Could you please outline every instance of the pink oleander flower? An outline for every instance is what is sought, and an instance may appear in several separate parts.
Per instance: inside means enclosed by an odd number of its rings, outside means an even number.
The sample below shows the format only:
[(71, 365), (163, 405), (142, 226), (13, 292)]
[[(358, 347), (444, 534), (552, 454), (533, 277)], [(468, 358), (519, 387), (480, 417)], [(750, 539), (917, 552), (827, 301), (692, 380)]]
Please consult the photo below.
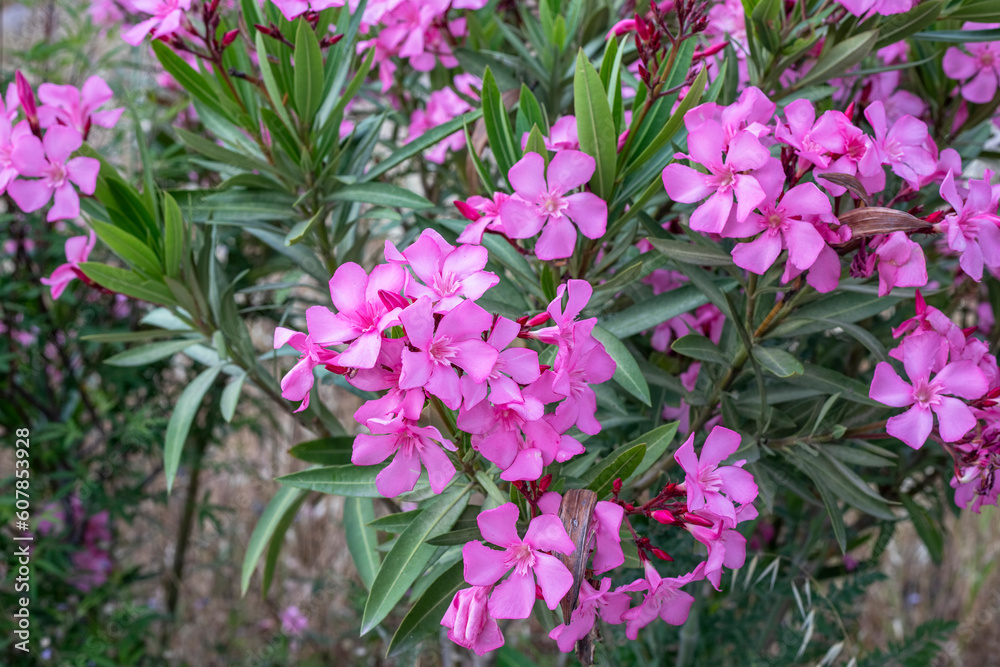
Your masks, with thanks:
[(646, 626), (658, 617), (670, 625), (682, 625), (687, 619), (695, 597), (679, 589), (690, 582), (703, 579), (704, 564), (700, 564), (694, 571), (680, 577), (670, 578), (662, 578), (648, 559), (644, 564), (646, 579), (635, 582), (648, 588), (642, 603), (622, 614), (621, 618), (626, 622), (626, 636), (633, 641), (638, 638), (638, 630)]
[(812, 183), (806, 183), (791, 188), (778, 200), (776, 196), (779, 192), (771, 191), (759, 206), (760, 213), (750, 213), (740, 233), (751, 233), (762, 232), (755, 240), (737, 245), (732, 252), (734, 263), (744, 269), (762, 275), (769, 269), (783, 249), (788, 249), (788, 262), (800, 271), (808, 269), (813, 265), (826, 245), (813, 222), (833, 223), (835, 219), (829, 198)]
[(500, 215), (505, 233), (512, 238), (520, 239), (532, 237), (542, 231), (535, 247), (535, 255), (544, 261), (572, 256), (578, 237), (574, 224), (586, 238), (595, 239), (605, 234), (607, 221), (607, 203), (591, 192), (565, 193), (587, 184), (597, 167), (594, 158), (580, 151), (562, 150), (553, 157), (546, 173), (544, 157), (530, 151), (510, 169), (509, 178), (516, 195), (500, 205)]
[(623, 623), (623, 615), (632, 603), (630, 592), (643, 589), (647, 584), (643, 579), (611, 590), (612, 579), (603, 577), (597, 590), (586, 580), (582, 581), (577, 605), (571, 616), (569, 624), (559, 625), (548, 634), (549, 638), (555, 640), (560, 650), (565, 653), (573, 651), (575, 643), (589, 634), (598, 616), (607, 623), (614, 625)]
[[(616, 503), (605, 501), (598, 501), (595, 505), (591, 519), (589, 535), (585, 543), (593, 546), (593, 557), (590, 565), (596, 576), (624, 564), (624, 553), (622, 548), (620, 531), (624, 516), (624, 509)], [(537, 502), (538, 508), (544, 513), (557, 515), (562, 501), (561, 493), (548, 491)]]
[[(430, 93), (425, 110), (418, 109), (413, 112), (407, 133), (406, 142), (412, 141), (433, 128), (448, 122), (466, 112), (471, 110), (471, 106), (453, 90), (448, 86)], [(465, 132), (459, 130), (438, 142), (432, 149), (422, 154), (426, 159), (437, 164), (444, 164), (448, 150), (457, 151), (466, 146)]]
[[(996, 483), (997, 454), (995, 446), (989, 448), (975, 443), (955, 445), (959, 455), (956, 473), (950, 481), (950, 486), (955, 489), (955, 505), (964, 509), (969, 508), (976, 513), (980, 513), (982, 505), (997, 505), (1000, 485)], [(982, 412), (981, 417), (996, 424), (996, 407)]]
[(138, 46), (151, 31), (154, 39), (170, 35), (182, 29), (186, 11), (190, 10), (192, 0), (131, 0), (132, 7), (136, 12), (150, 14), (151, 18), (145, 20), (123, 32), (122, 37), (125, 42), (133, 46)]
[[(958, 47), (948, 47), (942, 62), (944, 73), (950, 78), (963, 82), (960, 89), (963, 97), (971, 103), (982, 104), (988, 103), (995, 97), (1000, 81), (1000, 41), (992, 42), (971, 42), (963, 45), (965, 51)], [(998, 28), (1000, 24), (989, 24), (969, 22), (964, 24), (963, 30), (981, 30)]]
[[(274, 335), (273, 348), (277, 350), (287, 344), (301, 353), (300, 358), (281, 380), (282, 397), (291, 401), (301, 401), (301, 406), (293, 412), (300, 412), (308, 408), (311, 390), (314, 383), (313, 371), (316, 366), (337, 363), (337, 354), (317, 343), (312, 336), (282, 327), (276, 327)], [(316, 327), (316, 312), (311, 307), (307, 312), (307, 322)]]
[(340, 7), (344, 6), (346, 0), (271, 0), (279, 9), (287, 20), (291, 21), (308, 11), (318, 12), (328, 8)]
[(21, 143), (26, 144), (26, 148), (20, 150), (38, 154), (43, 152), (42, 144), (32, 132), (29, 124), (26, 120), (20, 122), (13, 126), (2, 104), (0, 104), (0, 194), (6, 191), (7, 187), (19, 174), (14, 162), (14, 152)]
[(42, 284), (49, 286), (52, 298), (58, 299), (72, 280), (83, 276), (78, 264), (86, 262), (96, 243), (96, 236), (92, 230), (88, 230), (88, 235), (68, 238), (65, 244), (66, 263), (61, 265), (54, 270), (51, 276), (40, 280)]
[(814, 172), (820, 185), (836, 197), (846, 193), (846, 188), (821, 178), (824, 173), (835, 173), (857, 176), (870, 195), (882, 191), (885, 187), (885, 173), (879, 161), (874, 159), (863, 160), (870, 150), (874, 150), (871, 139), (862, 130), (855, 126), (845, 114), (839, 111), (827, 111), (819, 119), (813, 129), (810, 136), (829, 150), (832, 156), (836, 156), (828, 166), (816, 168)]
[(113, 92), (106, 82), (98, 76), (90, 76), (80, 89), (70, 85), (41, 84), (38, 89), (38, 96), (43, 105), (38, 111), (41, 127), (48, 128), (61, 123), (74, 129), (86, 138), (92, 125), (108, 128), (113, 128), (124, 111), (124, 107), (102, 111), (97, 109), (113, 99)]
[(357, 423), (364, 424), (374, 418), (389, 420), (400, 414), (410, 421), (418, 421), (425, 405), (425, 396), (422, 389), (403, 390), (398, 387), (402, 364), (401, 359), (406, 343), (405, 338), (383, 339), (380, 352), (376, 364), (370, 369), (359, 369), (347, 377), (348, 383), (359, 389), (372, 392), (387, 391), (379, 398), (368, 401), (353, 414)]
[(826, 145), (829, 141), (823, 132), (816, 132), (816, 123), (815, 106), (811, 101), (804, 99), (799, 99), (788, 104), (783, 111), (788, 124), (778, 123), (775, 129), (775, 139), (794, 148), (800, 159), (821, 168), (829, 166), (831, 159), (831, 148)]
[(947, 442), (955, 442), (976, 426), (976, 419), (970, 407), (958, 398), (970, 400), (980, 398), (989, 388), (984, 373), (971, 361), (958, 361), (947, 364), (931, 378), (931, 372), (941, 356), (944, 339), (932, 332), (912, 334), (901, 345), (904, 368), (911, 383), (903, 381), (888, 362), (880, 362), (876, 367), (869, 395), (872, 399), (889, 406), (901, 408), (911, 406), (906, 412), (890, 418), (886, 425), (887, 432), (914, 449), (920, 449), (933, 429), (932, 412), (938, 416), (938, 428), (941, 439)]
[(392, 455), (393, 461), (376, 476), (376, 488), (384, 497), (391, 498), (413, 490), (419, 477), (422, 467), (427, 469), (431, 489), (436, 494), (441, 494), (455, 475), (455, 467), (441, 448), (456, 452), (457, 447), (443, 437), (439, 430), (432, 426), (421, 427), (399, 415), (391, 420), (370, 419), (366, 424), (373, 433), (356, 435), (351, 461), (356, 465), (376, 465)]
[(753, 172), (763, 168), (770, 161), (776, 162), (757, 137), (750, 130), (741, 130), (734, 135), (723, 158), (725, 131), (721, 124), (714, 120), (705, 120), (688, 137), (688, 155), (678, 154), (706, 168), (709, 173), (705, 174), (690, 167), (674, 163), (664, 168), (662, 179), (668, 195), (677, 202), (693, 203), (708, 199), (691, 214), (689, 223), (692, 230), (710, 233), (721, 233), (730, 219), (735, 198), (735, 221), (741, 224), (766, 197), (764, 190)]
[(835, 0), (852, 14), (859, 17), (863, 16), (867, 17), (873, 14), (877, 14), (885, 16), (903, 13), (908, 11), (914, 7), (918, 0)]
[(462, 402), (461, 384), (455, 366), (467, 373), (476, 384), (485, 382), (496, 364), (498, 350), (481, 339), (481, 334), (492, 326), (492, 315), (470, 300), (464, 300), (443, 316), (436, 325), (431, 300), (425, 295), (398, 314), (411, 346), (402, 353), (402, 370), (399, 382), (400, 389), (423, 388), (440, 399), (449, 408), (457, 410)]
[(475, 586), (493, 586), (506, 572), (511, 574), (495, 587), (488, 603), (488, 613), (493, 618), (527, 618), (530, 614), (536, 598), (536, 583), (548, 608), (554, 610), (573, 585), (573, 576), (563, 562), (549, 552), (571, 554), (575, 547), (560, 519), (552, 514), (543, 514), (532, 519), (523, 539), (518, 536), (516, 525), (519, 513), (515, 504), (509, 503), (495, 509), (482, 512), (476, 519), (484, 540), (503, 549), (494, 550), (477, 541), (467, 543), (463, 549), (464, 571), (465, 580)]
[(479, 452), (503, 471), (500, 478), (507, 481), (536, 480), (541, 477), (544, 467), (557, 460), (561, 443), (560, 435), (544, 417), (544, 405), (534, 396), (525, 396), (524, 400), (493, 405), (486, 399), (471, 408), (460, 410), (457, 420), (458, 427), (463, 431), (472, 434), (471, 445)]
[(435, 229), (425, 229), (414, 243), (401, 252), (388, 240), (385, 245), (385, 254), (387, 261), (408, 264), (413, 273), (421, 282), (407, 281), (406, 296), (415, 299), (425, 296), (435, 303), (434, 313), (446, 313), (466, 299), (476, 300), (500, 281), (497, 275), (484, 269), (488, 260), (488, 253), (485, 247), (474, 245), (451, 246)]
[(956, 188), (954, 172), (949, 172), (940, 188), (940, 195), (955, 209), (939, 225), (946, 234), (949, 248), (960, 254), (959, 264), (967, 275), (977, 281), (982, 279), (984, 264), (992, 269), (1000, 266), (1000, 218), (988, 178), (981, 180), (970, 181), (968, 198), (963, 201)]
[(321, 346), (350, 343), (348, 347), (338, 358), (338, 365), (353, 368), (372, 368), (378, 356), (382, 341), (382, 334), (386, 329), (399, 323), (400, 308), (381, 296), (380, 292), (398, 296), (403, 289), (406, 279), (405, 270), (397, 264), (385, 264), (376, 266), (369, 275), (357, 264), (350, 262), (340, 265), (328, 284), (332, 300), (338, 311), (333, 313), (323, 306), (313, 306), (307, 310), (307, 318), (311, 318), (309, 330), (310, 337)]
[[(684, 527), (693, 537), (706, 546), (708, 552), (703, 574), (716, 590), (720, 590), (723, 568), (737, 569), (742, 567), (745, 563), (747, 539), (732, 526), (727, 525), (726, 521), (706, 510), (701, 510), (694, 514), (713, 522), (710, 528), (687, 522)], [(736, 524), (757, 518), (758, 512), (751, 503), (739, 507), (736, 512)]]
[(868, 106), (865, 111), (865, 116), (873, 127), (875, 138), (871, 143), (871, 147), (859, 164), (859, 168), (871, 174), (885, 164), (890, 165), (893, 172), (915, 190), (919, 190), (922, 180), (936, 171), (936, 160), (925, 147), (929, 140), (929, 134), (925, 123), (911, 116), (903, 116), (889, 128), (884, 105), (879, 101)]
[(730, 522), (730, 528), (736, 524), (736, 510), (733, 502), (744, 504), (752, 503), (759, 491), (751, 473), (741, 468), (746, 461), (738, 461), (730, 466), (720, 466), (721, 462), (730, 456), (739, 448), (741, 437), (737, 432), (717, 425), (712, 430), (702, 448), (700, 458), (694, 453), (694, 433), (677, 451), (674, 458), (686, 473), (684, 485), (687, 495), (687, 508), (693, 512), (704, 508)]
[(470, 222), (470, 223), (457, 239), (458, 243), (481, 244), (484, 233), (487, 231), (503, 233), (503, 228), (499, 211), (501, 205), (511, 197), (505, 193), (496, 192), (492, 199), (474, 195), (464, 202), (456, 201), (455, 205)]
[(289, 636), (294, 637), (301, 636), (308, 627), (309, 623), (307, 617), (300, 611), (298, 607), (293, 605), (286, 608), (281, 611), (280, 616), (281, 632)]
[[(576, 117), (568, 115), (559, 118), (550, 128), (549, 135), (543, 138), (545, 147), (548, 151), (555, 152), (566, 149), (573, 150), (580, 150)], [(521, 148), (525, 151), (530, 132), (524, 132), (521, 139)]]
[(528, 385), (536, 381), (541, 374), (537, 352), (526, 347), (508, 347), (519, 335), (521, 328), (519, 324), (503, 317), (497, 317), (492, 330), (486, 342), (499, 351), (497, 359), (485, 383), (476, 383), (468, 374), (461, 377), (464, 406), (468, 408), (479, 403), (487, 397), (487, 387), (491, 404), (500, 404), (523, 401), (520, 386)]
[(12, 151), (11, 160), (21, 177), (41, 177), (36, 180), (19, 179), (9, 184), (7, 193), (24, 212), (32, 212), (40, 209), (54, 199), (53, 207), (49, 209), (46, 220), (51, 221), (76, 218), (80, 213), (79, 195), (73, 185), (86, 195), (92, 195), (95, 191), (100, 165), (97, 159), (81, 156), (70, 158), (71, 154), (82, 146), (83, 139), (79, 132), (67, 126), (55, 126), (46, 131), (41, 143), (45, 152), (38, 150), (38, 145), (24, 137)]
[(479, 656), (503, 646), (504, 638), (495, 618), (491, 617), (488, 611), (488, 597), (492, 589), (492, 586), (475, 586), (471, 588), (458, 590), (440, 624), (450, 629), (447, 634), (448, 638), (458, 645), (473, 651)]
[(879, 275), (879, 296), (886, 296), (895, 286), (908, 287), (924, 287), (928, 280), (925, 257), (922, 247), (911, 239), (903, 232), (893, 232), (879, 245), (871, 259), (877, 259)]

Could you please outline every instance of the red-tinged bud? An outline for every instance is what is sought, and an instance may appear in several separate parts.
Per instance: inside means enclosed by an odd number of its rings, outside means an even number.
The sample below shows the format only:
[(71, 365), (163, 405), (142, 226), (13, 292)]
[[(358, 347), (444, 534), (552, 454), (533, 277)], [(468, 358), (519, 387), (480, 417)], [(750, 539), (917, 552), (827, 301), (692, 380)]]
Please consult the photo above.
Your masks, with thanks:
[(259, 24), (254, 24), (254, 27), (260, 32), (265, 35), (272, 36), (272, 31), (270, 27)]
[(385, 290), (379, 290), (378, 294), (382, 302), (387, 308), (391, 310), (395, 308), (406, 308), (411, 304), (404, 297), (397, 293), (389, 292)]
[(17, 92), (21, 105), (24, 110), (26, 117), (33, 132), (37, 134), (40, 130), (36, 104), (34, 93), (30, 85), (18, 69), (15, 74)]
[(710, 57), (723, 50), (730, 44), (726, 41), (703, 50), (696, 50), (692, 58), (693, 61)]
[(986, 394), (986, 398), (993, 399), (1000, 398), (1000, 387), (992, 389)]
[(648, 70), (647, 69), (642, 62), (638, 62), (638, 71), (640, 80), (647, 81), (649, 78)]
[(972, 326), (974, 327), (969, 327), (962, 329), (963, 334), (967, 339), (969, 337), (977, 331), (978, 327)]
[(935, 211), (922, 218), (931, 225), (936, 224), (942, 220), (945, 216), (944, 211)]
[(544, 596), (541, 588), (536, 582), (535, 587), (535, 591), (536, 599), (539, 600), (544, 600)]
[(671, 562), (674, 560), (670, 555), (658, 548), (652, 547), (650, 550), (652, 554), (661, 560)]
[(547, 322), (551, 317), (548, 312), (542, 312), (530, 318), (526, 323), (528, 327), (533, 327), (538, 326)]
[(528, 320), (529, 319), (527, 315), (525, 315), (515, 320), (516, 322), (517, 323), (523, 327), (525, 326)]
[(659, 523), (666, 525), (670, 525), (676, 523), (674, 516), (669, 510), (657, 510), (652, 512), (650, 516)]
[(539, 367), (540, 373), (543, 373), (551, 368), (551, 366), (550, 365), (540, 364)]
[(208, 13), (212, 14), (213, 13), (217, 10), (219, 4), (219, 0), (212, 0), (212, 1), (208, 8)]
[(456, 200), (454, 203), (455, 206), (464, 217), (471, 221), (476, 221), (481, 217), (481, 213), (464, 201)]
[(638, 37), (643, 41), (649, 41), (652, 36), (651, 26), (647, 23), (645, 19), (638, 14), (635, 14), (635, 26)]
[(552, 481), (552, 474), (547, 474), (540, 479), (538, 483), (538, 490), (543, 493), (547, 491)]
[(613, 483), (613, 491), (616, 496), (621, 492), (623, 485), (621, 478), (616, 478)]
[(915, 300), (916, 304), (915, 306), (917, 314), (923, 314), (926, 309), (926, 303), (919, 289), (915, 291)]
[(848, 119), (853, 121), (855, 110), (855, 106), (856, 106), (853, 100), (848, 106), (844, 112)]
[(713, 522), (703, 517), (693, 513), (688, 512), (683, 515), (683, 520), (687, 523), (703, 527), (713, 527)]
[(222, 48), (224, 49), (230, 45), (238, 37), (239, 33), (239, 29), (234, 29), (224, 34), (221, 44)]
[(630, 503), (626, 503), (624, 506), (625, 510), (629, 512), (633, 512), (636, 508)]
[(326, 369), (336, 374), (342, 375), (346, 375), (351, 369), (347, 367), (340, 366), (332, 363), (327, 363), (329, 364), (325, 364)]
[(981, 402), (980, 400), (980, 405), (985, 408), (988, 407), (993, 407), (997, 405), (997, 401), (995, 400), (982, 400)]
[(323, 38), (320, 42), (321, 48), (327, 48), (336, 44), (345, 36), (342, 34), (337, 34), (327, 37)]

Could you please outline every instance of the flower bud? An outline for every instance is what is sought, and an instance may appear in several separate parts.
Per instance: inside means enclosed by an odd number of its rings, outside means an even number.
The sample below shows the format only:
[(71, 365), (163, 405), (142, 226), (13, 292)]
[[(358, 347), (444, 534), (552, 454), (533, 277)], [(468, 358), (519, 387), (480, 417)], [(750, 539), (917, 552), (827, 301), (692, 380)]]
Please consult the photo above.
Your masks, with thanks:
[(456, 200), (453, 204), (465, 218), (471, 221), (476, 221), (481, 217), (481, 213), (464, 201)]
[(34, 93), (30, 85), (18, 69), (15, 74), (17, 92), (21, 105), (24, 110), (26, 117), (33, 132), (37, 134), (40, 130), (36, 104)]
[(650, 550), (652, 554), (661, 560), (668, 561), (672, 562), (674, 559), (670, 555), (658, 548), (652, 547)]
[(619, 477), (614, 480), (613, 485), (613, 491), (616, 496), (620, 493), (623, 485), (621, 478)]
[(538, 490), (543, 493), (547, 491), (552, 481), (552, 474), (547, 474), (540, 479), (538, 483)]
[(650, 514), (650, 517), (662, 524), (668, 525), (673, 524), (676, 522), (672, 513), (667, 510), (656, 510)]
[(224, 34), (222, 40), (221, 45), (223, 49), (229, 46), (238, 37), (239, 33), (239, 29), (234, 29)]

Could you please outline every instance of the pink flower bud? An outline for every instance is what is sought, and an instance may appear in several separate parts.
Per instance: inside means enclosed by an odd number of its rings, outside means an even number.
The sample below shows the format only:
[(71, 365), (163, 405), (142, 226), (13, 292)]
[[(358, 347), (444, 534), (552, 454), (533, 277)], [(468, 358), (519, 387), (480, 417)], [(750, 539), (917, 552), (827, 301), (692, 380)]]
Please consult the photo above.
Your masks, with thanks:
[(222, 45), (222, 48), (226, 48), (238, 37), (239, 33), (239, 29), (234, 29), (224, 34), (221, 45)]

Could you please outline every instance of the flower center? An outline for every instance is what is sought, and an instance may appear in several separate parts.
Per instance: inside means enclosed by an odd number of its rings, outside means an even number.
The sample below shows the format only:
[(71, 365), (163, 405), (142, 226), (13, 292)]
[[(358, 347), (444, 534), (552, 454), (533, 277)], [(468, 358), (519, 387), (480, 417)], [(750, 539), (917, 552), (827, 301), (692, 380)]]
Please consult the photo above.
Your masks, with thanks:
[(722, 486), (722, 480), (717, 467), (714, 465), (701, 471), (700, 480), (705, 492), (710, 493), (718, 493)]
[(535, 556), (533, 550), (529, 544), (521, 543), (520, 545), (508, 548), (508, 554), (504, 564), (514, 568), (517, 574), (522, 575), (526, 574), (529, 569), (533, 568), (535, 561)]
[(923, 408), (927, 408), (938, 405), (940, 402), (939, 393), (941, 388), (937, 382), (920, 379), (914, 384), (913, 393), (914, 401)]
[(454, 296), (461, 286), (460, 282), (456, 280), (454, 276), (450, 273), (446, 273), (435, 277), (434, 280), (433, 288), (440, 296), (445, 297)]
[(896, 139), (887, 139), (884, 144), (884, 149), (890, 161), (894, 162), (898, 162), (902, 161), (903, 155), (903, 148), (900, 142)]
[(64, 163), (50, 162), (48, 166), (43, 169), (43, 175), (50, 185), (54, 188), (59, 188), (65, 183), (67, 175)]
[(561, 217), (562, 211), (568, 208), (568, 202), (562, 197), (562, 193), (556, 190), (543, 193), (539, 198), (538, 204), (542, 213), (556, 218)]
[(457, 354), (457, 350), (452, 344), (451, 337), (443, 336), (432, 341), (428, 353), (435, 363), (442, 365), (449, 365), (451, 361)]

